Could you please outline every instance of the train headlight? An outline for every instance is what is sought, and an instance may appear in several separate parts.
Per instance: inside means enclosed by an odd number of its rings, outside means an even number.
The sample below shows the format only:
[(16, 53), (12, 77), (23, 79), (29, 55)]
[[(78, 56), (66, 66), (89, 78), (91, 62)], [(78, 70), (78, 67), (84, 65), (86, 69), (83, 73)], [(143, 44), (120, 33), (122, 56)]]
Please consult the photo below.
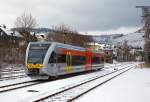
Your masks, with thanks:
[(27, 68), (34, 68), (34, 69), (38, 68), (39, 69), (43, 67), (43, 65), (41, 64), (27, 64)]
[(41, 64), (37, 64), (38, 69), (39, 68), (42, 68), (44, 66)]

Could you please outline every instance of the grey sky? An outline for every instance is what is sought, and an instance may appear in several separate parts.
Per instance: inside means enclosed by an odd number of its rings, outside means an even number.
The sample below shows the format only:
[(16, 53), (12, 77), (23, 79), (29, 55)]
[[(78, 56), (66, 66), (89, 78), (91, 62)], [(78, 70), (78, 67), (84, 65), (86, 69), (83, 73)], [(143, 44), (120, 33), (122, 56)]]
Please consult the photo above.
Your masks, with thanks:
[(137, 5), (150, 5), (150, 0), (2, 0), (0, 4), (0, 10), (1, 14), (0, 19), (0, 24), (5, 24), (8, 26), (13, 27), (15, 19), (23, 13), (24, 11), (29, 12), (37, 19), (40, 28), (41, 27), (49, 27), (49, 28), (53, 25), (58, 25), (62, 23), (63, 23), (70, 26), (78, 31), (88, 32), (89, 31), (105, 31), (118, 29), (123, 27), (126, 28), (135, 27), (135, 28), (140, 26), (141, 14), (141, 10), (134, 7)]

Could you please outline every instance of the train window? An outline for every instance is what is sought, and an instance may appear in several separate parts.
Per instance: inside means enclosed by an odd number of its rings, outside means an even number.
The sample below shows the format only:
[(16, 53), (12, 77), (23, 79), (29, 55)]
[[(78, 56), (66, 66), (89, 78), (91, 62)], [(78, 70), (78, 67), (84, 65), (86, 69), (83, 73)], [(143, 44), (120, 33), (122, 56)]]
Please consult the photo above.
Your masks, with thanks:
[(57, 63), (66, 63), (66, 55), (64, 54), (58, 54), (57, 57)]
[(48, 50), (49, 46), (51, 45), (49, 44), (30, 44), (30, 46), (29, 50)]
[(29, 50), (28, 54), (27, 63), (35, 63), (33, 64), (39, 63), (43, 63), (45, 56), (50, 45), (51, 44), (30, 44)]
[(72, 65), (76, 66), (77, 65), (84, 65), (85, 63), (85, 58), (86, 60), (85, 56), (74, 56), (73, 54), (72, 59)]
[(48, 64), (49, 63), (56, 63), (56, 53), (54, 52), (52, 52), (51, 56), (50, 56)]
[(100, 62), (100, 57), (98, 57), (92, 56), (92, 64), (100, 64), (101, 60)]
[(104, 61), (104, 57), (101, 58), (101, 63), (105, 62)]

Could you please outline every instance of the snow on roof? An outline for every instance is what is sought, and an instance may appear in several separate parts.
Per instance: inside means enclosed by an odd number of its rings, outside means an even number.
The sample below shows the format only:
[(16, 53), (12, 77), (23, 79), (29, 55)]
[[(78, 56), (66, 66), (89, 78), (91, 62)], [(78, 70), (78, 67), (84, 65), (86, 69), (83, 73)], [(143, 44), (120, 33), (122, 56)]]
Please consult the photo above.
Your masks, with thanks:
[(36, 35), (46, 35), (46, 33), (44, 32), (39, 32), (41, 33), (36, 33)]
[(0, 27), (0, 29), (4, 31), (7, 35), (12, 36), (12, 33), (14, 33), (13, 36), (19, 37), (23, 37), (22, 36), (19, 32), (15, 31), (13, 31), (10, 29), (2, 27)]
[(132, 33), (125, 35), (114, 40), (114, 44), (116, 45), (119, 44), (123, 44), (125, 40), (127, 41), (128, 45), (130, 45), (134, 47), (139, 47), (144, 48), (144, 44), (145, 42), (143, 37), (144, 33)]

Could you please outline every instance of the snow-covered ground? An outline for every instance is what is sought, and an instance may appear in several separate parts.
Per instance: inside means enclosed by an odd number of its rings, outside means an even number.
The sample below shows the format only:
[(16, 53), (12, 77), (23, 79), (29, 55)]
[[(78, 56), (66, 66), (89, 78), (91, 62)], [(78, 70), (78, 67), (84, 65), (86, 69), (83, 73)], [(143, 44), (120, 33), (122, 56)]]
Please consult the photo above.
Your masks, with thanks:
[(25, 77), (26, 76), (24, 68), (25, 67), (21, 64), (9, 64), (3, 63), (2, 68), (0, 70), (0, 80), (9, 80), (19, 77), (23, 77), (24, 76)]
[[(79, 76), (72, 77), (65, 79), (58, 80), (45, 83), (41, 84), (28, 87), (20, 89), (13, 91), (2, 93), (0, 95), (0, 99), (4, 101), (2, 102), (9, 102), (11, 99), (11, 102), (26, 101), (24, 102), (31, 100), (33, 98), (39, 97), (43, 95), (45, 95), (56, 92), (63, 89), (67, 87), (69, 87), (69, 85), (71, 85), (75, 83), (77, 83), (81, 81), (83, 81), (98, 75), (103, 75), (109, 72), (112, 72), (110, 71), (112, 70), (109, 69), (101, 71), (88, 74), (84, 74)], [(13, 82), (19, 83), (20, 81), (19, 79), (18, 82), (16, 81), (18, 80), (14, 80), (15, 81)], [(37, 92), (31, 92), (28, 90), (34, 90)], [(1, 82), (2, 87), (3, 86), (3, 82)], [(10, 82), (6, 83), (5, 81), (5, 84), (7, 84)], [(106, 66), (110, 66), (112, 65), (108, 65)], [(22, 80), (24, 80), (23, 78)]]
[[(33, 98), (37, 97), (41, 97), (39, 96), (44, 95), (56, 92), (63, 89), (63, 88), (67, 87), (69, 87), (67, 86), (75, 83), (79, 83), (77, 82), (85, 80), (88, 78), (99, 75), (100, 74), (108, 73), (108, 71), (103, 71), (105, 72), (99, 72), (83, 75), (73, 77), (65, 79), (64, 79), (53, 81), (46, 83), (38, 85), (36, 85), (25, 88), (10, 92), (1, 93), (0, 95), (0, 99), (4, 101), (2, 102), (9, 102), (11, 99), (11, 102), (13, 102), (24, 101), (24, 102), (28, 101)], [(27, 90), (35, 90), (38, 92), (30, 92)]]
[[(20, 78), (20, 77), (14, 79), (10, 79), (10, 80), (2, 80), (0, 81), (0, 86), (10, 85), (10, 84), (15, 84), (15, 83), (22, 83), (22, 82), (26, 82), (26, 81), (32, 81), (36, 79), (32, 79), (30, 77), (23, 77), (23, 78)], [(127, 63), (115, 63), (115, 64), (109, 64), (109, 63), (107, 63), (105, 64), (105, 68), (108, 68), (108, 69), (107, 69), (101, 73), (105, 73), (109, 71), (113, 71), (114, 69), (113, 68), (109, 68), (115, 66), (116, 67), (116, 66), (120, 66)], [(9, 65), (7, 67), (5, 67), (5, 69), (10, 69), (10, 67), (12, 67), (12, 65)], [(11, 76), (14, 76), (15, 74), (9, 74), (9, 75), (7, 75), (7, 76), (10, 76), (11, 77)], [(20, 69), (23, 69), (23, 66), (22, 65)], [(25, 72), (22, 73), (22, 72), (20, 74), (25, 74)], [(18, 75), (19, 76), (19, 73), (18, 74), (16, 74), (16, 77)], [(16, 65), (17, 67), (16, 68), (18, 68), (19, 66)], [(118, 67), (118, 69), (123, 67)], [(129, 63), (128, 63), (129, 64)], [(4, 75), (3, 76), (4, 76)], [(6, 76), (6, 75), (5, 75)]]
[(76, 100), (76, 102), (150, 102), (150, 69), (144, 68), (142, 69), (136, 68), (127, 72), (119, 77), (118, 77), (103, 85), (90, 92)]
[[(90, 92), (85, 95), (81, 97), (77, 100), (75, 101), (82, 102), (107, 102), (150, 102), (150, 73), (150, 69), (144, 69), (146, 68), (141, 69), (135, 68), (131, 70), (103, 85)], [(113, 65), (114, 66), (120, 65), (119, 69), (126, 65), (135, 65), (139, 63), (116, 63), (114, 64), (106, 64), (105, 68), (106, 67), (113, 67), (110, 69), (106, 69), (102, 71), (82, 75), (54, 81), (49, 82), (20, 89), (13, 91), (2, 93), (0, 93), (0, 100), (3, 102), (15, 102), (22, 101), (27, 102), (37, 97), (40, 97), (60, 90), (80, 81), (86, 80), (88, 78), (93, 77), (98, 75), (102, 75), (112, 71), (114, 69)], [(18, 83), (22, 81), (25, 81), (30, 80), (32, 79), (24, 78), (18, 78), (18, 79), (6, 81), (1, 81), (0, 84), (1, 86), (14, 83)], [(31, 92), (28, 90), (35, 90), (35, 92)]]

